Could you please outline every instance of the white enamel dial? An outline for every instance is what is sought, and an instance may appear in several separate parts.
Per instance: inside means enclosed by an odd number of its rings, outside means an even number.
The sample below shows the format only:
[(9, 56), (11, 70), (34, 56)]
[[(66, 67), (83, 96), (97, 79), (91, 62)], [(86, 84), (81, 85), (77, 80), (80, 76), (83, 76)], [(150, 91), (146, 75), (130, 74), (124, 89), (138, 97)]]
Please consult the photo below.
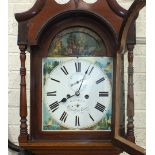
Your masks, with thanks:
[(104, 116), (106, 112), (105, 112), (111, 105), (112, 91), (110, 82), (107, 76), (101, 68), (94, 64), (79, 58), (73, 58), (72, 60), (66, 61), (57, 66), (50, 74), (45, 86), (46, 92), (45, 94), (46, 98), (47, 106), (52, 117), (57, 122), (62, 126), (66, 128), (73, 129), (85, 129), (93, 126), (97, 124)]

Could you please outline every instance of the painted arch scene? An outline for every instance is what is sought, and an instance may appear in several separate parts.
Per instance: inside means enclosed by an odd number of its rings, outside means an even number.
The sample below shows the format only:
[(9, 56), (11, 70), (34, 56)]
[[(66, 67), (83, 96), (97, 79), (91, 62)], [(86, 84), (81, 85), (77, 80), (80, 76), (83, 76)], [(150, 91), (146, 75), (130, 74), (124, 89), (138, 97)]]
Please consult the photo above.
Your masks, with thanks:
[(104, 53), (106, 52), (106, 48), (103, 41), (101, 39), (96, 33), (86, 28), (80, 27), (73, 27), (75, 28), (70, 28), (63, 31), (56, 35), (56, 36), (51, 43), (48, 56), (50, 57), (55, 56), (55, 57), (62, 56), (94, 56), (98, 55), (99, 56), (101, 52)]

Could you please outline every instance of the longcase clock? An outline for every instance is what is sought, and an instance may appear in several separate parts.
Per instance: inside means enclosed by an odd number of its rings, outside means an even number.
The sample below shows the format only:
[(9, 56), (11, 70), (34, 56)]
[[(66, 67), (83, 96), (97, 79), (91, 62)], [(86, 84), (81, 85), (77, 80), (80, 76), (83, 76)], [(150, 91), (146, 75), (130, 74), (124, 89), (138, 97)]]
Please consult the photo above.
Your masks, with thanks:
[[(135, 144), (133, 120), (134, 113), (133, 102), (133, 71), (133, 50), (135, 43), (135, 21), (139, 11), (145, 4), (143, 0), (135, 1), (128, 11), (119, 6), (115, 0), (101, 0), (95, 1), (92, 5), (82, 0), (71, 0), (63, 4), (59, 4), (54, 0), (37, 0), (33, 7), (27, 12), (14, 14), (18, 24), (18, 43), (20, 51), (21, 67), (20, 71), (21, 75), (20, 110), (21, 123), (20, 128), (19, 143), (22, 148), (31, 150), (33, 154), (39, 155), (44, 154), (48, 155), (57, 154), (101, 154), (118, 155), (124, 150), (131, 154), (137, 155), (140, 154), (146, 154), (144, 150)], [(123, 72), (123, 54), (127, 47), (129, 58), (129, 71), (128, 78), (130, 82), (128, 88), (128, 118), (127, 133), (125, 133), (124, 95)], [(30, 134), (27, 130), (27, 121), (26, 84), (25, 80), (26, 74), (25, 62), (26, 58), (26, 50), (30, 52)]]

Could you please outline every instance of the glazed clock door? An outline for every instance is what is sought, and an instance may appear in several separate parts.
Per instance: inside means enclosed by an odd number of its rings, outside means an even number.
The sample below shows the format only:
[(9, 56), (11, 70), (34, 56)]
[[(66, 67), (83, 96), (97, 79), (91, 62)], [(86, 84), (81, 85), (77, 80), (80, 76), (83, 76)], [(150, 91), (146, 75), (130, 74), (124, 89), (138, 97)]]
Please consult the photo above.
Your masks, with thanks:
[(88, 29), (79, 27), (67, 29), (58, 34), (54, 39), (50, 45), (48, 56), (42, 59), (42, 131), (46, 131), (50, 132), (58, 130), (68, 130), (85, 131), (83, 130), (92, 131), (111, 131), (112, 107), (113, 71), (113, 58), (109, 57), (95, 56), (100, 54), (100, 52), (104, 53), (106, 49), (105, 45), (98, 35)]

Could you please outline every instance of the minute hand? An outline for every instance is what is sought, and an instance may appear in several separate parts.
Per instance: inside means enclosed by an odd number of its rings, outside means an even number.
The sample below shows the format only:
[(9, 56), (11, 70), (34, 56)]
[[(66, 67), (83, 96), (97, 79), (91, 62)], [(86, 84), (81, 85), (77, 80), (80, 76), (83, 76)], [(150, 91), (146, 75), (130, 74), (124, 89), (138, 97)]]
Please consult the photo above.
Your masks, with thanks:
[(87, 70), (86, 70), (81, 83), (79, 88), (77, 92), (80, 92), (81, 87), (85, 78), (86, 74), (87, 74), (90, 67), (90, 64)]

